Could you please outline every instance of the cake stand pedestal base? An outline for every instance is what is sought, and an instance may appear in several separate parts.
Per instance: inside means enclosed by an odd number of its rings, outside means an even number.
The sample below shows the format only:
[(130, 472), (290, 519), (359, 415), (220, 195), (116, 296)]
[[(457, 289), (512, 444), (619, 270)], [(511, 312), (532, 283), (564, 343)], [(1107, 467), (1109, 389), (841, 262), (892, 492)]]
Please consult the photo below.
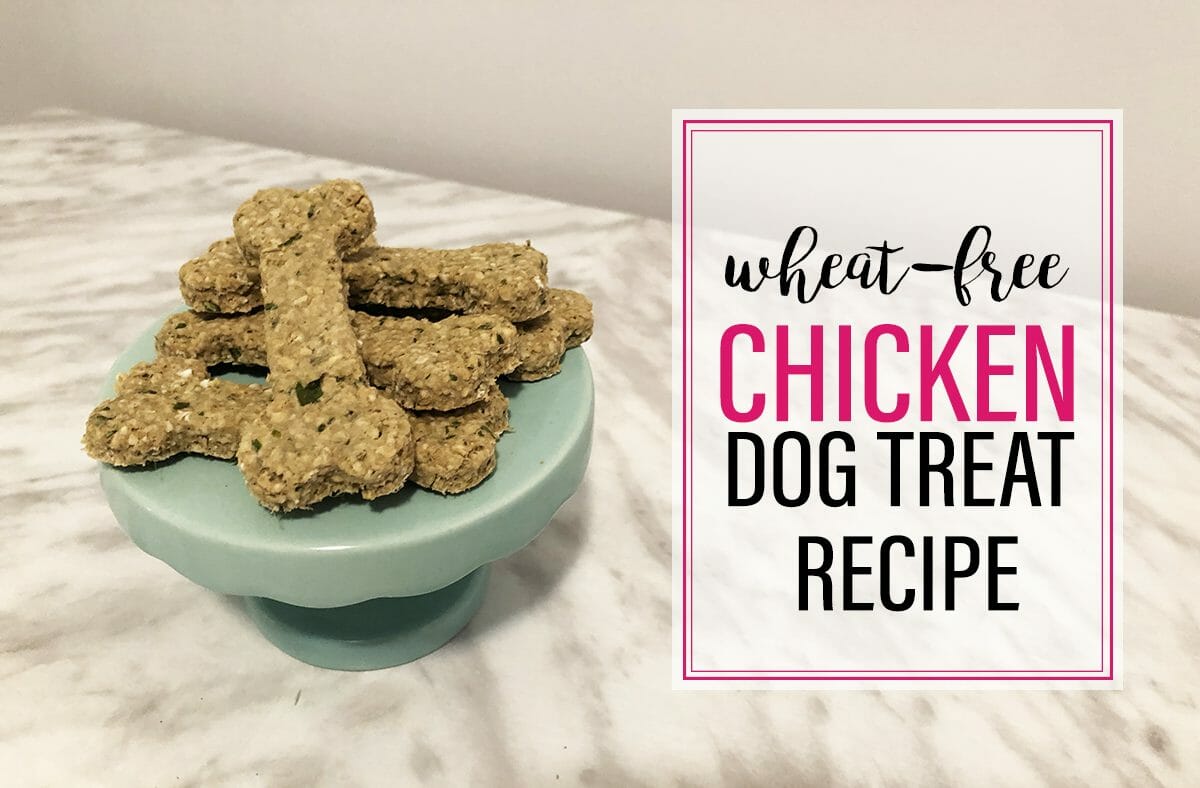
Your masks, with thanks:
[(485, 565), (440, 590), (418, 596), (377, 598), (349, 606), (330, 608), (307, 608), (258, 597), (245, 597), (246, 607), (253, 621), (268, 640), (290, 656), (317, 667), (351, 671), (374, 670), (408, 663), (435, 651), (445, 644), (466, 625), (481, 605), (490, 568)]

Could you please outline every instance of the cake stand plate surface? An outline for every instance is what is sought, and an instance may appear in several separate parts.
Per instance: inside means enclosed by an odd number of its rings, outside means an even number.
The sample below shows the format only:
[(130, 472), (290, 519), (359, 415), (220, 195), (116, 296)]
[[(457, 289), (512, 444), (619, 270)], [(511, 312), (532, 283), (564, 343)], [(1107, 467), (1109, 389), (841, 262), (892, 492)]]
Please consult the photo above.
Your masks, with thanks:
[[(590, 454), (594, 403), (591, 369), (581, 348), (567, 351), (560, 374), (536, 383), (501, 383), (510, 404), (510, 432), (498, 442), (496, 471), (477, 488), (450, 497), (408, 485), (397, 493), (369, 502), (346, 495), (320, 503), (311, 511), (277, 514), (262, 508), (248, 491), (235, 462), (189, 455), (137, 469), (100, 468), (101, 484), (117, 521), (140, 549), (160, 559), (196, 583), (217, 592), (244, 597), (251, 617), (265, 636), (284, 651), (312, 665), (347, 670), (373, 669), (405, 663), (436, 650), (464, 626), (482, 603), (489, 563), (522, 548), (541, 531), (581, 482)], [(102, 396), (111, 396), (116, 375), (138, 362), (153, 359), (157, 322), (116, 360)], [(247, 375), (225, 374), (230, 380), (255, 381)]]

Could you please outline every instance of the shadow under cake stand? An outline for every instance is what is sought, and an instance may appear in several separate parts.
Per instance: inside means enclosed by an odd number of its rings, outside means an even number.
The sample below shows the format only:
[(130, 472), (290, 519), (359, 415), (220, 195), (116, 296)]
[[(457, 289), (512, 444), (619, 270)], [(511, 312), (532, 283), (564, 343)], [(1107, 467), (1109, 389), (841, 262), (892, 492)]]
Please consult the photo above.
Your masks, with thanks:
[[(560, 374), (536, 383), (501, 383), (510, 403), (510, 433), (498, 442), (496, 471), (480, 486), (459, 495), (445, 496), (408, 485), (398, 493), (370, 502), (351, 497), (332, 498), (310, 511), (279, 515), (262, 508), (248, 492), (235, 462), (190, 455), (138, 469), (100, 468), (101, 484), (116, 519), (138, 547), (200, 585), (217, 592), (243, 597), (252, 620), (269, 640), (285, 652), (311, 665), (342, 670), (370, 670), (402, 664), (436, 651), (465, 626), (483, 601), (490, 563), (528, 545), (579, 486), (590, 456), (594, 402), (591, 370), (582, 348), (567, 351)], [(155, 324), (119, 357), (109, 375), (104, 396), (111, 396), (116, 375), (140, 361), (153, 359)], [(234, 373), (221, 376), (246, 383), (258, 379)]]

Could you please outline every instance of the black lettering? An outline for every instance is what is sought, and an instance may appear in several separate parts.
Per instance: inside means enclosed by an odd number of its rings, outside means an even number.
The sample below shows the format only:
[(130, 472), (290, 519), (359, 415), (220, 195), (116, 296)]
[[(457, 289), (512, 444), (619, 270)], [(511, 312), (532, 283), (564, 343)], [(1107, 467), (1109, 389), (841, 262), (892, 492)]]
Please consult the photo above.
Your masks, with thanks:
[[(818, 536), (799, 536), (799, 611), (809, 611), (809, 579), (815, 577), (821, 582), (823, 610), (833, 610), (832, 598), (833, 586), (829, 573), (833, 560), (832, 546), (828, 539)], [(808, 554), (809, 545), (818, 545), (822, 552), (821, 564), (814, 568), (810, 564)]]
[[(776, 500), (781, 506), (794, 507), (802, 505), (807, 501), (810, 493), (810, 485), (809, 472), (811, 460), (811, 448), (807, 436), (797, 431), (785, 431), (777, 436), (774, 442), (773, 451), (774, 472), (773, 477), (773, 492)], [(789, 498), (783, 488), (784, 466), (783, 449), (788, 441), (794, 441), (799, 445), (801, 457), (800, 462), (802, 472), (797, 474), (800, 478), (800, 489), (796, 496)]]
[[(730, 432), (728, 440), (728, 503), (729, 507), (750, 506), (759, 502), (763, 496), (765, 485), (764, 476), (765, 472), (764, 468), (765, 448), (760, 435), (748, 432)], [(741, 440), (749, 442), (753, 450), (753, 487), (749, 496), (741, 498), (738, 494), (738, 444)]]
[(911, 432), (878, 432), (877, 439), (890, 442), (890, 506), (897, 507), (901, 505), (901, 441), (912, 439), (915, 435)]
[(1061, 506), (1061, 451), (1060, 442), (1064, 440), (1073, 440), (1074, 432), (1038, 432), (1037, 436), (1039, 440), (1051, 440), (1050, 458), (1051, 470), (1051, 485), (1050, 506)]
[(855, 602), (853, 598), (853, 579), (855, 575), (868, 575), (872, 573), (870, 567), (859, 567), (854, 564), (853, 553), (853, 546), (859, 544), (869, 544), (873, 541), (871, 536), (845, 536), (843, 540), (843, 610), (871, 610), (875, 605), (871, 602)]
[(975, 496), (975, 484), (974, 475), (977, 470), (991, 470), (993, 466), (992, 462), (975, 461), (975, 441), (980, 440), (991, 440), (994, 436), (992, 432), (975, 432), (969, 431), (964, 433), (964, 505), (970, 507), (994, 506), (996, 501), (992, 498), (981, 498)]
[[(945, 542), (946, 579), (945, 586), (945, 610), (955, 610), (955, 582), (959, 579), (968, 577), (974, 574), (979, 568), (979, 552), (978, 545), (975, 540), (969, 537), (955, 536), (947, 536)], [(957, 545), (965, 545), (968, 549), (968, 563), (966, 567), (961, 569), (956, 568), (955, 562), (956, 549)]]
[[(1031, 506), (1041, 506), (1041, 498), (1036, 476), (1036, 471), (1031, 452), (1028, 433), (1021, 431), (1014, 433), (1006, 468), (1000, 499), (1000, 506), (1010, 506), (1013, 489), (1016, 483), (1022, 483), (1026, 485)], [(1018, 457), (1025, 472), (1017, 473)]]
[(998, 547), (1002, 544), (1017, 544), (1018, 540), (1017, 536), (994, 536), (988, 538), (988, 609), (992, 611), (1005, 610), (1019, 610), (1019, 602), (1001, 602), (998, 598), (998, 575), (1017, 575), (1017, 567), (1008, 565), (1004, 566), (999, 566)]
[(912, 607), (915, 597), (915, 590), (906, 587), (901, 601), (897, 602), (891, 594), (891, 557), (889, 553), (893, 547), (899, 545), (902, 549), (905, 556), (911, 558), (914, 554), (914, 546), (911, 540), (906, 537), (898, 535), (893, 535), (884, 539), (880, 547), (881, 556), (880, 581), (882, 603), (885, 608), (892, 611), (904, 611)]
[(820, 460), (820, 472), (819, 493), (822, 503), (830, 507), (853, 506), (855, 502), (855, 469), (853, 464), (836, 465), (834, 468), (844, 481), (841, 497), (835, 497), (830, 490), (830, 479), (832, 475), (830, 465), (830, 444), (835, 441), (840, 441), (845, 451), (852, 453), (855, 448), (853, 437), (849, 433), (842, 431), (833, 431), (823, 436), (819, 444)]
[[(920, 507), (930, 506), (930, 476), (934, 473), (941, 474), (943, 485), (943, 503), (948, 506), (954, 504), (953, 475), (950, 469), (954, 456), (954, 443), (948, 434), (937, 432), (922, 432), (919, 451), (920, 478), (919, 485)], [(930, 454), (930, 445), (935, 439), (942, 444), (942, 459), (936, 463), (932, 462)]]

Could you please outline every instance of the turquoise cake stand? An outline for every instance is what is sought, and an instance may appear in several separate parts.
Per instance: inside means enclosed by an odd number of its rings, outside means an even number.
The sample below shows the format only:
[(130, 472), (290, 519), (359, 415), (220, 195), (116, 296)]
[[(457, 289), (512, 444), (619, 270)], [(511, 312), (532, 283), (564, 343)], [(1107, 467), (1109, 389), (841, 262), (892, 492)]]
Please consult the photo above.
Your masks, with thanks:
[[(311, 511), (279, 515), (265, 510), (250, 495), (234, 462), (188, 455), (141, 469), (100, 468), (101, 483), (115, 517), (137, 546), (203, 587), (244, 598), (251, 619), (271, 642), (290, 655), (312, 665), (341, 670), (369, 670), (404, 664), (437, 650), (466, 625), (483, 600), (490, 563), (528, 545), (581, 483), (590, 455), (594, 403), (591, 369), (581, 348), (567, 351), (561, 374), (544, 381), (501, 385), (510, 401), (511, 432), (498, 443), (497, 470), (480, 487), (449, 497), (410, 486), (372, 503), (350, 497), (330, 499)], [(103, 396), (111, 396), (116, 375), (139, 361), (153, 359), (155, 324), (119, 357), (110, 373)], [(256, 378), (229, 373), (222, 377), (247, 382)]]

